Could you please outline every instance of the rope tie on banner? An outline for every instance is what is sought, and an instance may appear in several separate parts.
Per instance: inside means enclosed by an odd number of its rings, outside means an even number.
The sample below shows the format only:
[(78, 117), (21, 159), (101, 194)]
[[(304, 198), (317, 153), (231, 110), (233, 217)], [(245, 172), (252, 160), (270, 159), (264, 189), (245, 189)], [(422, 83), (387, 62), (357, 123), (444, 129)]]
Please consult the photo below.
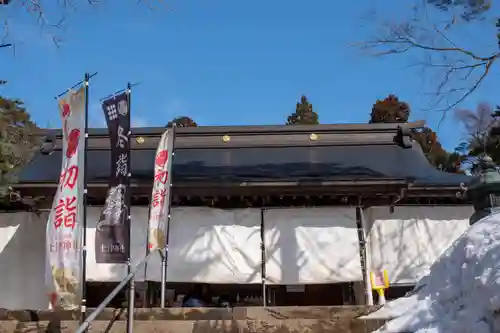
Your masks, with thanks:
[(100, 99), (100, 101), (103, 101), (110, 98), (115, 99), (118, 94), (125, 92), (130, 95), (131, 93), (131, 88), (132, 88), (140, 84), (140, 82), (136, 82), (138, 83), (130, 84), (127, 88), (119, 90), (113, 93), (108, 95), (105, 97)]
[(83, 80), (77, 83), (68, 89), (67, 89), (61, 93), (54, 97), (57, 100), (63, 96), (69, 91), (72, 90), (82, 84), (86, 87), (90, 86), (89, 85), (89, 80), (93, 77), (97, 75), (97, 72), (92, 73), (94, 74), (88, 75), (87, 75), (86, 79)]

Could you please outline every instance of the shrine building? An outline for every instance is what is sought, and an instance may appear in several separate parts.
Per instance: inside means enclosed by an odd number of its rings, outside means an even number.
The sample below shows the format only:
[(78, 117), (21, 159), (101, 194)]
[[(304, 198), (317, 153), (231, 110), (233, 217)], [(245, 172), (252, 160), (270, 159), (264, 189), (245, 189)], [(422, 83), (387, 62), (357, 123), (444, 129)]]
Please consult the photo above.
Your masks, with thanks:
[[(196, 127), (176, 129), (172, 179), (172, 217), (168, 240), (167, 287), (170, 305), (175, 306), (176, 295), (185, 294), (194, 283), (208, 284), (210, 293), (230, 295), (235, 303), (246, 306), (325, 305), (367, 304), (373, 296), (368, 281), (369, 273), (386, 270), (390, 281), (387, 298), (401, 297), (426, 273), (433, 262), (468, 226), (474, 207), (456, 195), (472, 178), (466, 175), (441, 172), (429, 164), (418, 143), (411, 138), (410, 130), (424, 126), (423, 122), (401, 124), (349, 124), (325, 125)], [(0, 215), (0, 308), (38, 309), (48, 307), (44, 289), (45, 269), (45, 233), (48, 213), (57, 187), (61, 170), (61, 131), (44, 131), (44, 148), (20, 171), (15, 189), (25, 198), (24, 203), (14, 203), (11, 210)], [(89, 191), (87, 214), (87, 259), (88, 307), (96, 306), (126, 275), (126, 265), (96, 263), (93, 245), (96, 224), (106, 196), (110, 169), (110, 146), (107, 129), (91, 129), (89, 133), (87, 178)], [(148, 214), (152, 190), (155, 153), (164, 128), (134, 128), (132, 132), (132, 202), (131, 251), (133, 264), (138, 264), (147, 254)], [(160, 275), (160, 256), (153, 258), (135, 278), (142, 306), (154, 307), (159, 305)], [(26, 202), (35, 203), (39, 213), (26, 212)]]

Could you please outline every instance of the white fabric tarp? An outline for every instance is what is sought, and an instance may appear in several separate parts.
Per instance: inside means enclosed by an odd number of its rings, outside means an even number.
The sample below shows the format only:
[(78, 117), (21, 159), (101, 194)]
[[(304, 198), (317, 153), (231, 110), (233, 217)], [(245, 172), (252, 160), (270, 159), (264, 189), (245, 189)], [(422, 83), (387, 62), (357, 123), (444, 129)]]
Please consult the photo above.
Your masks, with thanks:
[(387, 270), (390, 282), (394, 284), (414, 284), (423, 276), (427, 274), (431, 264), (469, 227), (469, 218), (473, 212), (473, 208), (469, 206), (427, 207), (423, 206), (401, 206), (395, 207), (395, 211), (391, 214), (388, 207), (374, 207), (364, 210), (367, 228), (367, 247), (371, 264), (370, 271)]
[[(0, 308), (19, 309), (47, 309), (49, 304), (45, 286), (45, 267), (46, 255), (45, 246), (46, 242), (45, 233), (48, 213), (42, 212), (39, 218), (36, 214), (25, 212), (0, 213)], [(87, 250), (87, 281), (118, 282), (126, 276), (126, 265), (110, 264), (96, 264), (94, 247), (95, 227), (101, 207), (88, 207)], [(137, 264), (146, 256), (148, 207), (132, 207), (131, 250), (133, 266)], [(136, 280), (144, 281), (144, 271), (136, 275)]]
[(49, 301), (45, 287), (45, 233), (48, 214), (44, 212), (38, 216), (32, 213), (24, 212), (16, 213), (0, 213), (0, 308), (14, 309), (48, 309)]
[(300, 209), (273, 209), (265, 211), (264, 220), (264, 235), (266, 251), (266, 279), (269, 284), (285, 284), (330, 283), (363, 280), (360, 261), (358, 237), (355, 214), (355, 208), (302, 208)]
[[(87, 280), (90, 282), (95, 281), (120, 282), (127, 274), (127, 264), (97, 264), (95, 260), (95, 237), (96, 227), (102, 207), (96, 207), (88, 207), (87, 212)], [(148, 224), (148, 207), (132, 206), (131, 209), (131, 262), (133, 267), (139, 264), (146, 256)], [(144, 265), (135, 277), (135, 281), (144, 281), (145, 275)]]
[[(200, 207), (181, 207), (172, 209), (169, 235), (167, 281), (172, 282), (238, 283), (261, 283), (261, 256), (260, 245), (261, 241), (260, 228), (261, 222), (260, 209), (249, 209), (223, 210)], [(154, 256), (147, 267), (147, 280), (154, 281), (161, 281), (161, 260), (159, 256)]]

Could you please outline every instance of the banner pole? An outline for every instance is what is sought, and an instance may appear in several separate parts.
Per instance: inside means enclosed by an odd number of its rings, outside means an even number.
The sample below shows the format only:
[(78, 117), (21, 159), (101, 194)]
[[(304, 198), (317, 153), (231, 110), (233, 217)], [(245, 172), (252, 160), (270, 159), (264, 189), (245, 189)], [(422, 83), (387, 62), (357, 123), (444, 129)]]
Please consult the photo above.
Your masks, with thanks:
[(358, 205), (356, 208), (356, 216), (358, 231), (358, 236), (360, 251), (361, 268), (362, 268), (364, 286), (365, 298), (365, 304), (369, 306), (373, 306), (374, 304), (372, 288), (370, 276), (371, 268), (371, 255), (369, 246), (367, 246), (367, 231), (368, 231), (362, 205), (361, 198), (358, 201)]
[(160, 308), (165, 308), (166, 288), (165, 283), (166, 285), (166, 254), (167, 250), (163, 249), (161, 251), (160, 249), (161, 260), (162, 258), (161, 265), (161, 279), (160, 300)]
[(86, 296), (87, 292), (86, 283), (86, 266), (87, 251), (86, 247), (87, 239), (87, 223), (88, 187), (87, 171), (88, 167), (87, 159), (88, 145), (88, 129), (89, 107), (89, 84), (90, 76), (87, 72), (84, 79), (85, 92), (84, 125), (84, 169), (83, 182), (84, 186), (82, 220), (82, 242), (81, 246), (82, 250), (82, 255), (81, 259), (82, 261), (81, 284), (82, 295), (81, 300), (81, 308), (80, 325), (86, 320)]
[[(128, 249), (127, 270), (127, 274), (130, 274), (132, 270), (132, 265), (130, 252), (131, 234), (131, 190), (130, 186), (131, 180), (131, 153), (130, 151), (128, 161), (129, 169), (127, 174), (126, 183), (126, 193), (125, 202), (127, 207), (128, 215), (127, 217), (128, 221), (128, 227), (126, 231), (129, 244)], [(132, 277), (129, 283), (129, 296), (127, 316), (127, 333), (132, 333), (133, 331), (135, 300), (135, 277)], [(132, 86), (130, 82), (129, 82), (126, 89), (128, 96), (128, 122), (130, 125), (131, 111), (131, 90)], [(131, 128), (127, 134), (129, 145), (129, 151), (130, 149), (131, 135), (132, 131)]]
[(266, 259), (265, 236), (265, 208), (261, 208), (261, 223), (260, 227), (261, 235), (261, 275), (262, 295), (263, 301), (263, 307), (266, 307), (268, 305), (267, 298), (266, 272)]
[(164, 252), (161, 256), (162, 260), (161, 265), (161, 300), (160, 307), (165, 309), (166, 293), (166, 282), (168, 259), (168, 247), (170, 226), (171, 216), (172, 182), (172, 177), (173, 161), (175, 153), (176, 124), (173, 122), (170, 137), (172, 139), (168, 141), (168, 151), (171, 152), (168, 162), (168, 168), (167, 166), (168, 174), (168, 184), (167, 213), (166, 229), (165, 238), (165, 247), (163, 250), (159, 250)]

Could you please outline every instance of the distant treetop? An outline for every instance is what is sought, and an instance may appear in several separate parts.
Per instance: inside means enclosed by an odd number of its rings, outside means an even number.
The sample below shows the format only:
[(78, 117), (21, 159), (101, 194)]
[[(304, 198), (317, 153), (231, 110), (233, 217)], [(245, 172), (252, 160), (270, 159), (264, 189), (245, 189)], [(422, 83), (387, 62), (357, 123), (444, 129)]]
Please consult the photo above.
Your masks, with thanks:
[(287, 125), (312, 125), (319, 124), (319, 118), (317, 113), (313, 111), (313, 106), (308, 101), (306, 96), (302, 95), (300, 102), (296, 104), (296, 111), (290, 115), (287, 119)]
[(400, 101), (397, 96), (391, 94), (383, 100), (377, 100), (375, 104), (373, 105), (372, 110), (370, 117), (370, 123), (400, 123), (407, 122), (409, 118), (410, 112), (410, 106), (405, 102)]
[(196, 122), (189, 117), (185, 116), (180, 116), (182, 117), (177, 117), (175, 118), (166, 125), (166, 127), (171, 127), (174, 122), (175, 122), (177, 127), (196, 127), (198, 126)]

